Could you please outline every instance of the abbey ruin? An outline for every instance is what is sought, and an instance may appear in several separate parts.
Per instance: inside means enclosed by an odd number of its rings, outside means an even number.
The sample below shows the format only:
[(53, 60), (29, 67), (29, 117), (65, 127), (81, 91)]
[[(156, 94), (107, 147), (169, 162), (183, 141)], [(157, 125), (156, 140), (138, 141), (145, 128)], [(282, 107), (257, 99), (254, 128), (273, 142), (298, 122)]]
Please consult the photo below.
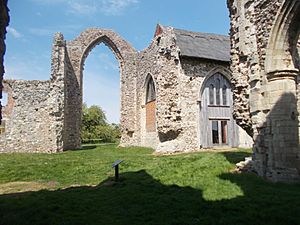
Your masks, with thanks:
[[(5, 131), (0, 137), (0, 152), (58, 152), (63, 150), (80, 148), (80, 131), (82, 99), (82, 80), (85, 60), (92, 49), (97, 45), (103, 43), (110, 48), (119, 62), (121, 90), (121, 116), (120, 121), (122, 133), (121, 146), (146, 146), (154, 148), (158, 152), (180, 152), (220, 147), (244, 147), (251, 146), (254, 140), (252, 162), (253, 168), (259, 175), (275, 181), (298, 181), (300, 177), (299, 126), (299, 111), (300, 105), (298, 92), (299, 68), (299, 43), (300, 0), (228, 0), (231, 22), (230, 37), (219, 35), (187, 31), (158, 25), (149, 47), (139, 53), (130, 44), (113, 31), (95, 28), (87, 29), (72, 41), (66, 41), (60, 32), (55, 35), (52, 48), (51, 77), (46, 81), (4, 80), (4, 90), (8, 95), (8, 104), (3, 110), (3, 118), (5, 122)], [(1, 24), (4, 29), (7, 24)]]
[(254, 143), (253, 148), (253, 165), (255, 170), (259, 175), (274, 180), (299, 180), (300, 170), (299, 129), (299, 112), (300, 106), (299, 97), (299, 64), (300, 0), (228, 0), (231, 19), (231, 68), (233, 76), (232, 82), (234, 87), (234, 113), (238, 123), (253, 136)]
[(119, 62), (120, 68), (121, 92), (121, 127), (122, 133), (121, 146), (145, 146), (154, 148), (158, 152), (172, 152), (198, 150), (202, 148), (223, 147), (250, 147), (252, 143), (250, 136), (238, 126), (232, 116), (232, 98), (231, 73), (229, 69), (230, 54), (230, 47), (229, 36), (216, 35), (186, 31), (158, 25), (153, 39), (149, 47), (139, 53), (117, 34), (110, 30), (92, 28), (85, 31), (72, 41), (65, 41), (62, 34), (58, 33), (54, 38), (52, 54), (52, 70), (51, 79), (47, 81), (28, 81), (4, 80), (4, 91), (8, 93), (8, 103), (3, 112), (6, 128), (5, 132), (0, 138), (2, 152), (22, 152), (26, 151), (45, 152), (56, 152), (71, 149), (81, 148), (80, 137), (81, 109), (82, 101), (82, 82), (84, 66), (84, 62), (89, 53), (97, 44), (104, 43), (112, 50)]

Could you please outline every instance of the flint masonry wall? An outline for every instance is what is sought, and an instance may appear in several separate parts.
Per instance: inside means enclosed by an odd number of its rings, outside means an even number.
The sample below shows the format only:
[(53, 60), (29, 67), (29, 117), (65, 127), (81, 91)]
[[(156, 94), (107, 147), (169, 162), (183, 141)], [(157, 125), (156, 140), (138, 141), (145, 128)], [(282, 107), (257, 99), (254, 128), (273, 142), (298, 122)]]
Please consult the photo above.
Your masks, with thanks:
[[(230, 75), (229, 67), (229, 63), (218, 61), (186, 57), (180, 57), (180, 50), (176, 42), (176, 36), (171, 27), (164, 27), (159, 35), (154, 37), (149, 47), (138, 54), (137, 61), (137, 86), (136, 90), (137, 100), (137, 107), (136, 111), (137, 119), (137, 129), (138, 137), (136, 145), (153, 147), (158, 152), (170, 152), (199, 150), (201, 147), (199, 125), (201, 121), (199, 121), (200, 109), (199, 104), (201, 88), (205, 77), (214, 71), (217, 72), (223, 72)], [(146, 93), (146, 87), (148, 76), (152, 77), (155, 83), (156, 91), (156, 132), (147, 132), (145, 127), (146, 123), (146, 111), (145, 107)], [(246, 134), (244, 139), (247, 146), (251, 145), (251, 139)]]
[[(138, 135), (137, 144), (152, 147), (156, 149), (160, 148), (162, 142), (176, 142), (176, 137), (181, 133), (181, 127), (179, 118), (181, 113), (178, 107), (178, 77), (179, 71), (178, 67), (179, 59), (174, 35), (165, 35), (163, 34), (153, 39), (149, 47), (140, 53), (138, 55), (137, 60), (138, 64), (137, 71), (137, 86), (136, 90), (137, 96), (137, 108), (136, 113), (139, 126), (137, 128)], [(148, 133), (145, 129), (145, 114), (146, 86), (147, 76), (152, 76), (155, 84), (156, 92), (156, 128), (157, 132)], [(171, 149), (175, 147), (170, 144), (169, 147)], [(166, 32), (170, 34), (167, 30)]]
[(4, 60), (4, 56), (6, 48), (5, 45), (6, 27), (7, 27), (9, 22), (9, 18), (7, 4), (7, 0), (4, 0), (0, 2), (0, 123), (1, 121), (1, 114), (2, 116), (1, 109), (2, 90), (2, 83), (4, 72), (4, 65), (3, 67)]
[[(229, 63), (195, 58), (187, 58), (181, 57), (174, 31), (172, 27), (164, 27), (161, 34), (156, 35), (148, 48), (140, 52), (133, 49), (129, 43), (124, 40), (117, 34), (110, 30), (94, 28), (87, 29), (72, 41), (65, 42), (63, 35), (59, 33), (55, 35), (52, 51), (52, 58), (51, 79), (47, 81), (6, 81), (11, 107), (7, 116), (8, 120), (5, 134), (0, 137), (1, 152), (56, 152), (64, 150), (80, 148), (80, 129), (82, 108), (82, 79), (84, 67), (84, 62), (89, 53), (96, 45), (103, 43), (107, 45), (115, 55), (120, 66), (121, 100), (121, 146), (146, 146), (154, 148), (157, 152), (170, 152), (200, 150), (199, 117), (199, 108), (200, 90), (205, 77), (214, 72), (225, 72), (229, 74)], [(156, 92), (155, 113), (155, 132), (146, 132), (146, 111), (145, 107), (146, 95), (146, 86), (150, 76), (154, 79)]]
[(50, 81), (41, 82), (43, 81), (24, 81), (8, 80), (5, 84), (7, 89), (12, 91), (8, 93), (13, 100), (13, 109), (8, 115), (4, 115), (7, 120), (5, 134), (0, 135), (0, 152), (7, 152), (11, 151), (24, 152), (28, 151), (29, 152), (33, 150), (37, 152), (49, 151), (51, 152), (53, 148), (53, 140), (49, 140), (50, 122), (49, 114), (47, 110), (47, 100), (50, 89)]
[(300, 167), (299, 156), (299, 133), (298, 129), (299, 119), (299, 96), (297, 92), (296, 80), (299, 75), (299, 57), (296, 45), (299, 38), (300, 2), (296, 0), (287, 1), (283, 0), (257, 0), (253, 1), (247, 0), (228, 0), (231, 17), (231, 41), (232, 47), (231, 54), (234, 90), (235, 108), (235, 115), (239, 124), (245, 128), (254, 138), (254, 149), (253, 162), (254, 168), (259, 175), (277, 181), (294, 181), (299, 180)]
[(6, 92), (7, 90), (9, 100), (8, 105), (9, 109), (4, 109), (6, 120), (5, 134), (0, 135), (0, 152), (44, 152), (49, 153), (63, 151), (63, 138), (64, 116), (64, 69), (65, 43), (61, 34), (57, 34), (53, 42), (52, 59), (52, 76), (50, 80), (44, 81), (7, 80), (4, 82)]

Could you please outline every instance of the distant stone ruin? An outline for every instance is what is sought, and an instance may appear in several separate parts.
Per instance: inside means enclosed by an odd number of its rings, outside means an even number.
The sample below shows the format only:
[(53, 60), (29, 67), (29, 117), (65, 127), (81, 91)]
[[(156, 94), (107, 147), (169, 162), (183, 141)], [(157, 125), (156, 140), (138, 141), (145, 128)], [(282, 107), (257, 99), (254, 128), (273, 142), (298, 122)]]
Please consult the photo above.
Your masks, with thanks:
[(121, 146), (145, 146), (154, 148), (158, 152), (174, 152), (198, 150), (202, 148), (251, 146), (252, 140), (250, 136), (237, 125), (232, 115), (233, 104), (232, 97), (231, 73), (229, 69), (230, 51), (229, 37), (220, 35), (191, 32), (158, 25), (153, 40), (147, 49), (138, 52), (127, 42), (111, 30), (92, 28), (84, 31), (72, 41), (65, 41), (62, 34), (57, 33), (54, 39), (52, 53), (51, 79), (46, 81), (4, 80), (4, 90), (8, 95), (8, 105), (4, 108), (5, 132), (0, 135), (0, 152), (57, 152), (69, 149), (77, 149), (81, 147), (80, 134), (80, 129), (82, 109), (82, 79), (85, 60), (91, 50), (100, 43), (106, 44), (116, 56), (120, 67), (121, 93)]

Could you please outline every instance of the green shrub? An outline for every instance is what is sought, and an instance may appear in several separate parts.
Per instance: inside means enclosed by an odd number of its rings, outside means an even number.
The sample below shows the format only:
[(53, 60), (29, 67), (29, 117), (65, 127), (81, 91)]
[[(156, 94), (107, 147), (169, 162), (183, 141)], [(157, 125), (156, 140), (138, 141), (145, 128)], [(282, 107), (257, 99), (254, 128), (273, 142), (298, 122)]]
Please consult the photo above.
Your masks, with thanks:
[(105, 112), (99, 106), (93, 105), (89, 107), (86, 106), (86, 104), (83, 104), (83, 111), (81, 131), (81, 138), (83, 143), (94, 143), (117, 142), (119, 138), (120, 140), (121, 135), (120, 128), (118, 124), (110, 124), (107, 122)]

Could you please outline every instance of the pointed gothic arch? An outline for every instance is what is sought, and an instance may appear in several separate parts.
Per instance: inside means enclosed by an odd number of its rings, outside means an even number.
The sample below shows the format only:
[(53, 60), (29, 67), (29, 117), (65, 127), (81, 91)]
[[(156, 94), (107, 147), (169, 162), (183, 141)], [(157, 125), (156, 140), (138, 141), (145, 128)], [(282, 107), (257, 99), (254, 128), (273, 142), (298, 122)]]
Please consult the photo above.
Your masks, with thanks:
[[(121, 129), (127, 132), (127, 138), (131, 138), (135, 127), (134, 119), (129, 116), (134, 114), (134, 102), (136, 97), (134, 92), (130, 88), (134, 82), (135, 76), (133, 70), (134, 66), (132, 65), (134, 56), (136, 54), (136, 50), (126, 41), (113, 31), (111, 30), (95, 28), (89, 28), (84, 31), (77, 37), (73, 40), (66, 43), (67, 54), (66, 57), (67, 64), (66, 69), (66, 77), (65, 88), (66, 92), (65, 105), (65, 122), (64, 149), (79, 148), (81, 144), (80, 141), (80, 131), (82, 108), (83, 86), (83, 73), (85, 61), (91, 51), (98, 45), (102, 43), (109, 47), (119, 63), (120, 75), (120, 102), (121, 100), (120, 109), (121, 113), (120, 118), (120, 123)], [(122, 136), (121, 142), (126, 137)], [(122, 135), (126, 133), (123, 131)]]
[(146, 125), (145, 123), (146, 128), (146, 132), (155, 132), (156, 130), (156, 87), (155, 82), (153, 78), (149, 73), (146, 78), (144, 87), (145, 89), (145, 97), (144, 102), (145, 100), (146, 116)]
[(268, 79), (272, 79), (278, 77), (291, 77), (292, 79), (296, 76), (299, 71), (299, 56), (297, 50), (297, 44), (299, 40), (300, 28), (299, 22), (300, 20), (300, 1), (296, 0), (285, 0), (277, 14), (274, 24), (272, 28), (268, 42), (268, 46), (266, 51), (265, 70), (267, 74)]
[(237, 126), (233, 118), (232, 113), (233, 104), (232, 95), (232, 90), (231, 86), (230, 81), (227, 76), (221, 73), (225, 71), (219, 68), (215, 68), (208, 74), (202, 84), (200, 91), (200, 103), (199, 120), (200, 142), (200, 146), (206, 148), (220, 147), (221, 146), (236, 147), (239, 141), (237, 131)]

